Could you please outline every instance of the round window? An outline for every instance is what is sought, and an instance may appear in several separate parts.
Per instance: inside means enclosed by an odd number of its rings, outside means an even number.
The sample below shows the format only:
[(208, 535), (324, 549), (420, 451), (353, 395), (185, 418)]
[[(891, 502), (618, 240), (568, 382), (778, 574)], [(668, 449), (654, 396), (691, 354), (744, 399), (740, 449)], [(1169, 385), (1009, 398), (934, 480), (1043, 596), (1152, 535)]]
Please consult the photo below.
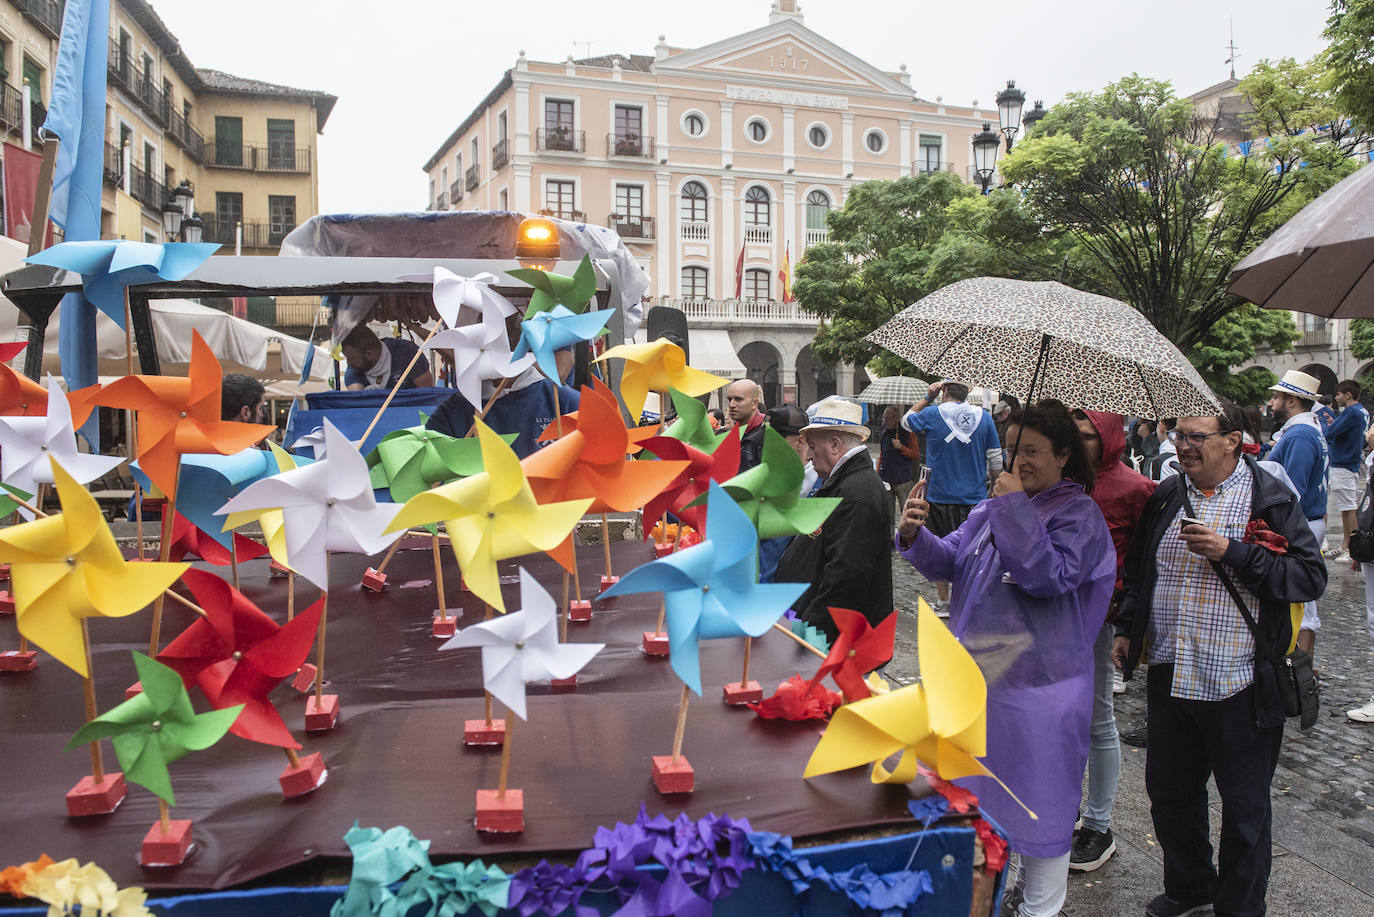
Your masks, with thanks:
[(683, 129), (687, 136), (694, 138), (700, 137), (705, 133), (706, 127), (706, 122), (704, 116), (697, 112), (688, 112), (683, 119)]
[(818, 149), (822, 149), (827, 146), (829, 139), (829, 135), (825, 126), (818, 124), (814, 124), (808, 129), (807, 138), (811, 146)]
[(746, 134), (751, 141), (757, 143), (763, 143), (768, 139), (769, 129), (767, 122), (760, 118), (754, 118), (747, 122), (746, 127)]
[(882, 153), (886, 146), (886, 139), (882, 132), (875, 130), (871, 130), (865, 136), (864, 141), (865, 145), (870, 152), (876, 154)]

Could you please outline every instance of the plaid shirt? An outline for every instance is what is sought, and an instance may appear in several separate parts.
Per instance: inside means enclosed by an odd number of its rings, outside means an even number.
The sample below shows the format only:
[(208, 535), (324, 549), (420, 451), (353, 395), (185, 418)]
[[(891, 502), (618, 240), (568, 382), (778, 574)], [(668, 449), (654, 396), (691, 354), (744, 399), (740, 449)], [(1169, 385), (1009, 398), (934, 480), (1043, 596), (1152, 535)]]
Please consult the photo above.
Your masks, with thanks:
[[(1206, 558), (1191, 552), (1177, 535), (1184, 510), (1182, 505), (1167, 528), (1156, 551), (1158, 574), (1146, 633), (1148, 664), (1174, 663), (1171, 695), (1182, 699), (1218, 701), (1238, 693), (1253, 681), (1255, 652), (1254, 638), (1237, 606)], [(1239, 462), (1234, 472), (1207, 498), (1187, 477), (1188, 496), (1198, 516), (1209, 528), (1231, 539), (1242, 539), (1251, 514), (1253, 478), (1245, 462)], [(1259, 600), (1233, 577), (1233, 582), (1257, 621), (1259, 616)]]

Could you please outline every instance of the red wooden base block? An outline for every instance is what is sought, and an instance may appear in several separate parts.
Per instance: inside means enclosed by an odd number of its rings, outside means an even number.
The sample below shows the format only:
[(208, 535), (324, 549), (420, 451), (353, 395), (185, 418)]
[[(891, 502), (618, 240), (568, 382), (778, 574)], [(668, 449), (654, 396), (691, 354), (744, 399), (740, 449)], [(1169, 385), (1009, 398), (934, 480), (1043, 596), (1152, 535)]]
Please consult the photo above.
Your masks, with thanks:
[(671, 756), (652, 756), (652, 778), (655, 786), (660, 793), (666, 795), (691, 793), (694, 788), (694, 771), (685, 756), (680, 757), (673, 763)]
[(311, 692), (313, 689), (318, 670), (314, 664), (304, 663), (292, 680), (291, 684), (294, 689), (303, 694)]
[(660, 559), (673, 553), (673, 544), (669, 542), (660, 543), (654, 542), (654, 555), (656, 559)]
[(116, 810), (127, 794), (127, 784), (122, 773), (116, 772), (106, 772), (103, 783), (97, 784), (91, 776), (83, 777), (66, 795), (67, 810), (70, 817), (79, 817), (108, 814)]
[(577, 684), (577, 676), (575, 674), (567, 678), (554, 678), (550, 679), (550, 683), (553, 690), (560, 693), (565, 693), (575, 689)]
[(129, 700), (137, 696), (142, 693), (141, 681), (136, 681), (125, 689), (124, 696), (125, 700)]
[(325, 731), (331, 729), (335, 726), (339, 712), (339, 703), (337, 695), (325, 694), (320, 702), (313, 694), (308, 700), (306, 708), (304, 725), (305, 731)]
[(290, 798), (305, 795), (323, 785), (328, 775), (321, 753), (313, 753), (299, 759), (300, 767), (287, 766), (279, 777), (279, 782), (284, 796)]
[(572, 622), (579, 623), (585, 623), (591, 621), (592, 617), (592, 611), (591, 602), (587, 600), (574, 600), (569, 603), (568, 619)]
[(618, 583), (620, 578), (617, 576), (606, 576), (604, 575), (600, 577), (600, 592), (604, 592)]
[(15, 601), (12, 593), (8, 590), (0, 590), (0, 614), (15, 614)]
[(763, 698), (762, 688), (759, 682), (751, 680), (746, 683), (726, 684), (723, 689), (724, 702), (729, 705), (742, 705), (761, 702)]
[(471, 746), (500, 746), (504, 743), (505, 733), (505, 720), (495, 719), (490, 722), (480, 719), (465, 721), (464, 736), (464, 744)]
[(164, 833), (160, 822), (155, 822), (143, 840), (140, 857), (140, 865), (147, 867), (163, 867), (179, 865), (187, 858), (191, 844), (191, 820), (169, 819), (168, 823), (169, 831)]
[(17, 651), (2, 651), (0, 655), (0, 672), (26, 672), (34, 670), (38, 663), (38, 655), (36, 651), (21, 652)]
[(364, 589), (375, 592), (381, 592), (385, 588), (388, 578), (385, 573), (377, 571), (375, 568), (369, 567), (365, 572), (360, 583)]
[(523, 810), (523, 791), (518, 789), (508, 789), (503, 799), (498, 797), (498, 792), (494, 790), (476, 790), (476, 811), (475, 826), (478, 831), (493, 833), (521, 833), (524, 827)]
[(457, 621), (456, 617), (450, 616), (446, 618), (436, 616), (433, 618), (432, 631), (432, 635), (436, 638), (448, 638), (455, 635), (457, 628)]
[(0, 580), (7, 581), (10, 579), (10, 564), (0, 564)]
[(667, 633), (643, 632), (643, 649), (646, 654), (652, 656), (670, 656), (670, 644)]

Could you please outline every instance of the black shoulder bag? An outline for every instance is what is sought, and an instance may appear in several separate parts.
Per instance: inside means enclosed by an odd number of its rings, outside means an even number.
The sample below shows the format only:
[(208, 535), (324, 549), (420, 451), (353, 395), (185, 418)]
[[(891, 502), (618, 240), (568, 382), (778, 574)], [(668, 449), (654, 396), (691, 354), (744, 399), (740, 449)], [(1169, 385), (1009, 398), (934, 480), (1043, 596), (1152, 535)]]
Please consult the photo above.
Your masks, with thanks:
[[(1319, 689), (1313, 667), (1312, 657), (1299, 647), (1287, 656), (1276, 657), (1226, 569), (1220, 562), (1213, 560), (1210, 564), (1243, 616), (1256, 644), (1255, 671), (1254, 679), (1257, 696), (1257, 717), (1260, 727), (1278, 725), (1282, 722), (1263, 722), (1261, 699), (1267, 699), (1272, 706), (1275, 700), (1286, 718), (1298, 717), (1301, 731), (1310, 730), (1317, 721), (1319, 706)], [(1186, 514), (1195, 518), (1196, 514), (1187, 494), (1184, 476), (1180, 474), (1180, 489)]]
[(1361, 563), (1374, 563), (1374, 473), (1371, 473), (1371, 486), (1367, 487), (1357, 512), (1357, 530), (1350, 535), (1349, 544), (1349, 552), (1351, 559)]

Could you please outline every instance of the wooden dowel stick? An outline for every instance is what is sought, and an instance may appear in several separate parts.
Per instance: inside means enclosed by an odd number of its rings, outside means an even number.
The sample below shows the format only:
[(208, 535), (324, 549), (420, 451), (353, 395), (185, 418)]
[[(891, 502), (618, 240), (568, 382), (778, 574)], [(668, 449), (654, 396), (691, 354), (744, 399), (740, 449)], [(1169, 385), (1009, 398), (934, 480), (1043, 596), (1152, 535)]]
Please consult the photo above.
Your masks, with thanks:
[(577, 546), (576, 525), (570, 536), (571, 540), (571, 545), (570, 549), (572, 559), (574, 590), (575, 601), (582, 601), (582, 592), (580, 582), (580, 571), (577, 559), (576, 544)]
[(20, 634), (19, 652), (22, 654), (28, 652), (28, 639), (22, 634)]
[(358, 441), (357, 446), (361, 449), (366, 440), (378, 423), (401, 387), (405, 385), (411, 371), (425, 351), (425, 347), (443, 326), (443, 321), (437, 321), (415, 353)]
[(805, 640), (780, 623), (774, 623), (773, 627), (781, 632), (814, 654), (824, 659), (827, 654)]
[(562, 576), (562, 602), (561, 606), (562, 612), (560, 616), (560, 643), (567, 643), (567, 634), (570, 611), (569, 599), (570, 575), (567, 570), (564, 570)]
[(493, 392), (479, 413), (475, 415), (474, 422), (467, 433), (465, 434), (465, 438), (469, 438), (475, 435), (476, 431), (476, 419), (484, 419), (496, 400), (510, 384), (512, 380), (509, 378), (502, 378), (493, 391)]
[(507, 791), (512, 739), (513, 735), (513, 725), (516, 718), (508, 710), (505, 720), (505, 729), (499, 778), (497, 798), (504, 799)]
[(402, 538), (406, 537), (404, 534), (393, 543), (384, 557), (380, 566), (375, 569), (378, 574), (383, 573), (399, 548)]
[(435, 581), (438, 597), (438, 606), (440, 614), (440, 621), (448, 622), (445, 599), (445, 591), (441, 560), (440, 543), (437, 534), (432, 537), (432, 552), (435, 571)]
[(743, 669), (740, 684), (741, 689), (748, 685), (749, 678), (749, 667), (752, 641), (750, 637), (746, 636), (744, 640)]
[(661, 600), (660, 608), (654, 634), (664, 634), (663, 630), (666, 617), (666, 598)]
[(301, 764), (300, 760), (295, 750), (286, 746), (284, 749), (287, 759), (291, 768), (299, 768)]
[(488, 729), (492, 726), (492, 697), (490, 692), (485, 692), (485, 710), (484, 714), (485, 720), (485, 724)]
[[(316, 703), (318, 707), (322, 705), (323, 687), (325, 680), (325, 659), (326, 625), (328, 602), (328, 590), (324, 589), (321, 593), (322, 603), (321, 614), (318, 627), (317, 646)], [(325, 551), (325, 583), (329, 583), (329, 553)]]
[(169, 807), (165, 800), (159, 799), (159, 822), (163, 835), (170, 834), (169, 811)]
[(601, 513), (602, 532), (604, 555), (606, 570), (606, 576), (608, 579), (613, 577), (608, 519), (607, 513)]
[(294, 616), (295, 573), (294, 570), (288, 570), (288, 597), (287, 610), (288, 622), (292, 620)]
[(681, 756), (681, 750), (684, 738), (687, 712), (690, 693), (690, 688), (684, 683), (680, 701), (672, 750), (671, 762), (675, 764)]
[(135, 512), (138, 543), (138, 558), (140, 562), (146, 560), (144, 527), (143, 522), (143, 491), (140, 483), (135, 482)]
[(231, 569), (232, 583), (233, 587), (237, 592), (240, 588), (239, 572), (237, 548), (235, 533), (230, 532), (230, 549)]
[(203, 617), (207, 617), (207, 611), (192, 601), (169, 589), (164, 592), (164, 596), (172, 598), (175, 601)]
[[(86, 720), (90, 722), (99, 716), (93, 679), (93, 668), (87, 622), (84, 617), (81, 622), (87, 674), (83, 681), (83, 686)], [(99, 740), (90, 743), (90, 751), (92, 766), (92, 778), (96, 785), (104, 784), (103, 760)]]
[[(172, 522), (176, 514), (175, 493), (179, 483), (180, 469), (180, 458), (173, 470), (172, 490), (167, 494), (162, 513), (159, 552), (159, 562), (168, 562), (170, 558)], [(165, 591), (154, 600), (148, 656), (156, 658), (160, 641), (160, 635), (163, 607), (166, 593)]]

